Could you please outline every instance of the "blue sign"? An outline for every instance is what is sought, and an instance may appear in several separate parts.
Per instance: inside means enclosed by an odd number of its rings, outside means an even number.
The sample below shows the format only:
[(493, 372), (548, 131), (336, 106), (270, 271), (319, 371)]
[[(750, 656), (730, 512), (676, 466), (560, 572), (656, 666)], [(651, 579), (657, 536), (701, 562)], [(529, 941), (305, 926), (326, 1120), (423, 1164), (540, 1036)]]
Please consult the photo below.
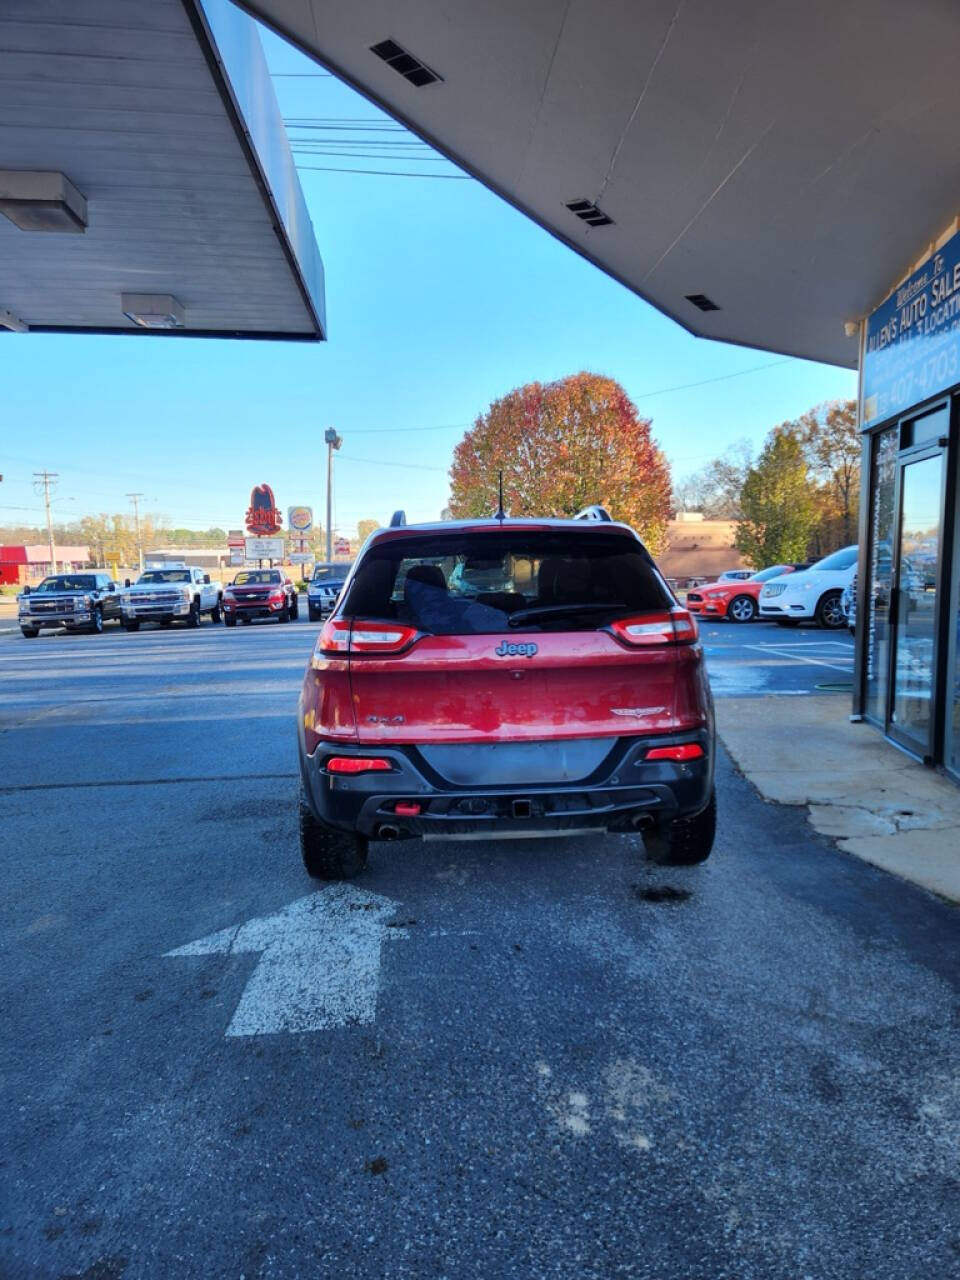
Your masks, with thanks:
[(960, 234), (955, 235), (889, 296), (868, 318), (863, 378), (863, 425), (892, 417), (960, 382)]

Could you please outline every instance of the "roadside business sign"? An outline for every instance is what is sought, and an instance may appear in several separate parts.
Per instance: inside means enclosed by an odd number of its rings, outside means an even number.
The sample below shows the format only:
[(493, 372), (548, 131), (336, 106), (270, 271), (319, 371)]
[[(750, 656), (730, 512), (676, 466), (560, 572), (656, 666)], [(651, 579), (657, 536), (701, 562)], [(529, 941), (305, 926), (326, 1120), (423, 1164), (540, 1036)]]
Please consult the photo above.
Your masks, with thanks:
[(231, 567), (242, 567), (245, 563), (245, 550), (244, 545), (237, 547), (230, 547), (230, 555), (229, 562)]
[(308, 506), (290, 506), (288, 510), (288, 531), (295, 535), (305, 535), (313, 529), (313, 520), (312, 509)]
[(955, 234), (895, 290), (868, 318), (863, 368), (863, 426), (880, 421), (900, 413), (960, 382), (960, 233)]
[(229, 530), (227, 537), (227, 546), (231, 548), (238, 547), (243, 548), (245, 544), (245, 536), (243, 530)]
[(351, 544), (346, 538), (338, 537), (334, 544), (334, 554), (339, 555), (349, 556), (351, 551)]
[(245, 556), (247, 560), (257, 560), (266, 559), (282, 561), (284, 557), (284, 539), (280, 537), (246, 537), (245, 542)]
[(272, 488), (266, 483), (255, 486), (251, 491), (250, 504), (245, 517), (245, 527), (251, 535), (264, 537), (278, 532), (282, 525), (282, 515), (277, 507)]
[(314, 557), (312, 553), (306, 552), (296, 552), (290, 554), (288, 558), (291, 563), (298, 564), (305, 564), (313, 561)]

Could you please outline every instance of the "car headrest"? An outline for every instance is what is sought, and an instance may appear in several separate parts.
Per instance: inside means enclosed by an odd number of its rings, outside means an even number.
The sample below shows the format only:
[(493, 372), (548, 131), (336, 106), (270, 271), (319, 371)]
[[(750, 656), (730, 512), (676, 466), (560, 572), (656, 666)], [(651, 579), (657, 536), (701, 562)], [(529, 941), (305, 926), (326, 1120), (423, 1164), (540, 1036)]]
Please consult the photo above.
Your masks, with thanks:
[(590, 567), (586, 559), (567, 559), (559, 557), (546, 557), (541, 564), (538, 582), (538, 598), (549, 602), (560, 603), (589, 600), (592, 584)]
[(405, 597), (409, 583), (418, 583), (444, 591), (447, 591), (447, 584), (442, 571), (439, 567), (434, 565), (421, 564), (412, 566), (406, 576), (404, 587)]

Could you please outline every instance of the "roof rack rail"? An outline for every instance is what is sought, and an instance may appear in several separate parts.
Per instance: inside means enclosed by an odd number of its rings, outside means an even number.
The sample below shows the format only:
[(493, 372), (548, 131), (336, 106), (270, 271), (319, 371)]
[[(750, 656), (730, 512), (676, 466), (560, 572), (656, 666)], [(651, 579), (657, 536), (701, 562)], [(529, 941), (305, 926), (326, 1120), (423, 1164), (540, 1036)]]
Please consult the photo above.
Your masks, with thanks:
[(593, 504), (584, 508), (574, 516), (574, 519), (581, 520), (607, 522), (612, 522), (612, 518), (608, 511), (601, 505), (597, 504)]
[(406, 517), (404, 509), (398, 509), (392, 514), (389, 524), (390, 527), (397, 527), (406, 526)]

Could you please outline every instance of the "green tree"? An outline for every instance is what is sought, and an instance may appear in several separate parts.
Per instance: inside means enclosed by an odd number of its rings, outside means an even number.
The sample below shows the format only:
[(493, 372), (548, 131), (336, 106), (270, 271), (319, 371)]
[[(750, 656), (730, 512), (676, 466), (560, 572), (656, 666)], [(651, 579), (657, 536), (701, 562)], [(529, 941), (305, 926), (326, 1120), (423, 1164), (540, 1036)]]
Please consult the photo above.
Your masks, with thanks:
[(749, 564), (758, 570), (770, 565), (803, 560), (818, 511), (810, 486), (804, 446), (798, 433), (781, 427), (771, 433), (755, 466), (749, 469), (741, 495), (742, 517), (737, 527), (735, 543)]
[(358, 521), (357, 528), (359, 545), (362, 545), (368, 536), (378, 528), (380, 527), (380, 523), (373, 519), (363, 519)]
[(817, 406), (784, 427), (797, 434), (803, 445), (812, 479), (818, 514), (811, 541), (810, 553), (816, 557), (857, 541), (862, 437), (857, 425), (856, 400), (836, 400)]
[(663, 548), (670, 511), (670, 474), (667, 462), (651, 436), (650, 420), (641, 417), (621, 386), (611, 378), (584, 372), (548, 384), (530, 383), (493, 402), (456, 447), (451, 472), (451, 511), (455, 518), (492, 515), (497, 506), (497, 472), (503, 470), (505, 507), (514, 515), (570, 516), (589, 504), (602, 503), (614, 517), (635, 526), (654, 554)]

